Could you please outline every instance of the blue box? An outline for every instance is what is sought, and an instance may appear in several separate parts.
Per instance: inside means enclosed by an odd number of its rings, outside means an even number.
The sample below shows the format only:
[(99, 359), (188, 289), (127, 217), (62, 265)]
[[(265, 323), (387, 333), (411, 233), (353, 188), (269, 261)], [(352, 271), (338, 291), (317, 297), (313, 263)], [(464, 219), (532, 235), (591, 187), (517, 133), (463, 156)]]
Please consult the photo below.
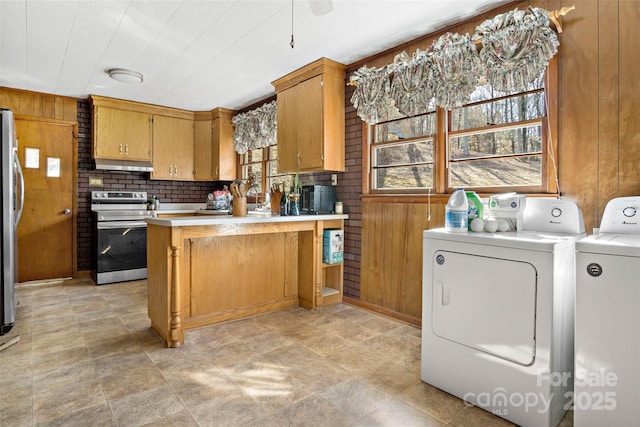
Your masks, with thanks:
[(337, 264), (343, 262), (344, 242), (344, 230), (324, 230), (323, 235), (323, 263), (330, 264)]

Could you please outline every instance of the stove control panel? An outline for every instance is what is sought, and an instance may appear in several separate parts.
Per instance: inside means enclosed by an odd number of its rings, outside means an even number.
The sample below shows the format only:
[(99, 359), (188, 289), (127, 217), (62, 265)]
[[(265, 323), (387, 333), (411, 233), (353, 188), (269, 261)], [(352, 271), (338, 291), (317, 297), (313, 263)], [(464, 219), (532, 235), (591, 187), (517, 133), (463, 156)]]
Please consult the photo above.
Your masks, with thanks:
[(96, 204), (99, 203), (146, 203), (147, 199), (147, 193), (143, 191), (132, 192), (126, 191), (92, 191), (91, 195), (92, 203)]

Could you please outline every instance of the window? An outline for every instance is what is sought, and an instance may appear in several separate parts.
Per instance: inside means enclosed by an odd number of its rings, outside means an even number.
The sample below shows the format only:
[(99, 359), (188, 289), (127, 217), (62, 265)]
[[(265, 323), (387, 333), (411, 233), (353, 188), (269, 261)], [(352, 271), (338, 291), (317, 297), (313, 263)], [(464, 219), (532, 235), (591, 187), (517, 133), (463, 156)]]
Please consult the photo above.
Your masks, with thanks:
[(371, 188), (377, 190), (418, 190), (432, 187), (433, 181), (434, 157), (434, 142), (436, 127), (436, 114), (435, 107), (428, 114), (407, 118), (401, 118), (376, 125), (370, 149), (370, 156), (372, 168), (371, 175)]
[(543, 75), (523, 93), (507, 94), (496, 91), (489, 85), (479, 86), (472, 94), (470, 103), (449, 113), (448, 146), (448, 187), (482, 188), (497, 187), (538, 186), (542, 185), (543, 166), (543, 120), (546, 115)]
[(490, 85), (478, 86), (471, 96), (470, 102), (449, 112), (434, 106), (425, 114), (412, 117), (398, 117), (369, 127), (369, 188), (371, 194), (418, 194), (433, 190), (442, 193), (450, 192), (453, 188), (462, 187), (484, 192), (524, 191), (529, 192), (554, 192), (556, 187), (547, 187), (547, 165), (552, 159), (553, 147), (547, 147), (549, 131), (547, 113), (545, 78), (544, 73), (525, 90), (515, 93), (504, 93), (494, 90)]
[(283, 183), (285, 188), (289, 188), (292, 184), (292, 176), (288, 174), (279, 173), (277, 167), (277, 145), (272, 145), (268, 147), (248, 151), (240, 156), (241, 178), (244, 180), (248, 179), (252, 174), (255, 178), (255, 186), (250, 191), (252, 195), (256, 192), (264, 194), (264, 188), (269, 189), (274, 185)]

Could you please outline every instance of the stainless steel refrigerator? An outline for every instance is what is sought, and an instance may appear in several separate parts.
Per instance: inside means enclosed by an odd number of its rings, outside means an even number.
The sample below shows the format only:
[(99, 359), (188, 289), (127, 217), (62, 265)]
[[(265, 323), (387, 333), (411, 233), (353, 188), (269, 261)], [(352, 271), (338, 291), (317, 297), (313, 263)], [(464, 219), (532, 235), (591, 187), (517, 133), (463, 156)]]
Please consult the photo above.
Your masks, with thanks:
[(0, 335), (3, 335), (11, 330), (15, 322), (16, 310), (16, 303), (15, 284), (17, 280), (17, 228), (22, 211), (24, 199), (24, 180), (19, 159), (14, 117), (10, 110), (0, 109), (1, 163), (1, 177), (2, 197), (1, 201), (2, 231), (2, 245), (1, 249), (2, 269), (2, 279), (0, 291)]

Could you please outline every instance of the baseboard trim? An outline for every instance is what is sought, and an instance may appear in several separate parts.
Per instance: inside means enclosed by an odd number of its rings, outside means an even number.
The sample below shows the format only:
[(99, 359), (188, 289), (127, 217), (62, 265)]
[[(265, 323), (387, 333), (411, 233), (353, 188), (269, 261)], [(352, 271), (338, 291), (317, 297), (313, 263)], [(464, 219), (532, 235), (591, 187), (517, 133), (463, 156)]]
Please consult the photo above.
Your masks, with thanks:
[(343, 303), (351, 305), (389, 317), (390, 317), (408, 324), (421, 328), (422, 324), (422, 319), (402, 313), (401, 313), (366, 302), (345, 296), (343, 296)]

